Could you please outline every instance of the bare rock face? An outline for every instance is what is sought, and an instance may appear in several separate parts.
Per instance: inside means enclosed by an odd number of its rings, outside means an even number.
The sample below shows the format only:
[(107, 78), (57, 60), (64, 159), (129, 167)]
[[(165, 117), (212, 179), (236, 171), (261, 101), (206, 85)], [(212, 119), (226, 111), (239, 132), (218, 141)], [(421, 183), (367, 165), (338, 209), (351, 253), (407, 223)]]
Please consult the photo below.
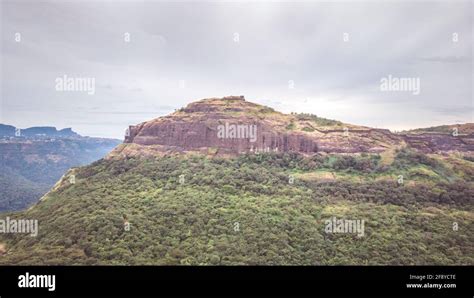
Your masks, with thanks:
[(474, 135), (462, 135), (454, 136), (449, 134), (435, 133), (426, 133), (422, 134), (417, 134), (405, 135), (404, 137), (406, 141), (411, 147), (416, 149), (425, 153), (434, 153), (448, 151), (462, 151), (460, 152), (474, 151)]
[[(170, 149), (183, 150), (200, 150), (204, 148), (213, 148), (217, 149), (222, 153), (240, 153), (253, 150), (292, 151), (296, 151), (308, 153), (317, 152), (318, 150), (317, 142), (309, 137), (302, 134), (289, 134), (273, 130), (271, 127), (262, 122), (255, 121), (252, 119), (239, 119), (225, 118), (221, 117), (219, 120), (209, 121), (209, 119), (200, 119), (196, 122), (178, 121), (167, 120), (153, 123), (148, 123), (142, 126), (131, 128), (131, 138), (126, 139), (126, 142), (131, 142), (142, 145), (163, 145)], [(219, 131), (223, 131), (221, 136)], [(244, 132), (239, 134), (239, 131)], [(253, 131), (256, 133), (249, 133)]]
[[(205, 153), (234, 155), (247, 152), (297, 152), (305, 154), (312, 154), (316, 152), (341, 153), (379, 153), (393, 147), (410, 146), (427, 153), (452, 150), (473, 151), (473, 136), (454, 137), (446, 134), (409, 134), (395, 134), (385, 129), (377, 129), (347, 124), (310, 115), (288, 114), (279, 113), (270, 108), (246, 101), (243, 96), (228, 96), (230, 97), (204, 99), (190, 104), (170, 115), (129, 127), (124, 144), (134, 144), (135, 149), (140, 151), (183, 152), (189, 151)], [(116, 150), (126, 151), (123, 146)]]

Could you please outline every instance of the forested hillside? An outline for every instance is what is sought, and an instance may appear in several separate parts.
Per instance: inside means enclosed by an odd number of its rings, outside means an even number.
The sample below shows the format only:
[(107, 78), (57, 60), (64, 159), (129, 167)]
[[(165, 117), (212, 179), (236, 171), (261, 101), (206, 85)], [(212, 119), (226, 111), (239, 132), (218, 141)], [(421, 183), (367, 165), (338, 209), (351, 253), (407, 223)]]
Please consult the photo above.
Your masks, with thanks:
[[(244, 154), (234, 158), (209, 158), (201, 155), (193, 156), (170, 155), (148, 158), (113, 158), (100, 160), (88, 166), (74, 169), (35, 207), (25, 212), (7, 214), (13, 218), (32, 218), (40, 220), (38, 237), (16, 234), (0, 235), (0, 243), (4, 244), (7, 252), (0, 259), (1, 264), (185, 264), (216, 265), (245, 264), (301, 264), (305, 265), (328, 264), (444, 264), (474, 264), (473, 162), (460, 156), (440, 159), (405, 149), (396, 152), (393, 163), (386, 165), (379, 154), (364, 154), (353, 156), (318, 154), (311, 157), (287, 153)], [(362, 238), (354, 234), (331, 234), (325, 232), (325, 221), (331, 217), (365, 219), (365, 234)], [(76, 183), (72, 184), (67, 180), (69, 175), (75, 175)], [(399, 175), (405, 179), (400, 184)]]

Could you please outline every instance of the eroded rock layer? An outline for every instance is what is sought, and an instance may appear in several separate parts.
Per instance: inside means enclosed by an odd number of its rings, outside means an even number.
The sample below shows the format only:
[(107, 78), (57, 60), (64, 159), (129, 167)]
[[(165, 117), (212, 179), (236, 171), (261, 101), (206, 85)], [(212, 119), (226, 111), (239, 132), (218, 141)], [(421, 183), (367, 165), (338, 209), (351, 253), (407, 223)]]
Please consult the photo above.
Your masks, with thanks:
[[(170, 115), (129, 127), (124, 143), (145, 146), (161, 152), (175, 151), (179, 152), (192, 151), (220, 154), (237, 154), (247, 152), (266, 152), (273, 151), (311, 154), (316, 152), (339, 153), (379, 153), (391, 148), (409, 146), (426, 153), (445, 151), (474, 151), (474, 135), (472, 131), (472, 124), (464, 124), (462, 130), (455, 137), (447, 131), (442, 133), (417, 131), (397, 134), (385, 129), (378, 129), (348, 124), (307, 114), (284, 114), (275, 111), (271, 108), (246, 101), (242, 96), (228, 96), (230, 97), (204, 99), (190, 104)], [(123, 146), (117, 150), (124, 150)]]

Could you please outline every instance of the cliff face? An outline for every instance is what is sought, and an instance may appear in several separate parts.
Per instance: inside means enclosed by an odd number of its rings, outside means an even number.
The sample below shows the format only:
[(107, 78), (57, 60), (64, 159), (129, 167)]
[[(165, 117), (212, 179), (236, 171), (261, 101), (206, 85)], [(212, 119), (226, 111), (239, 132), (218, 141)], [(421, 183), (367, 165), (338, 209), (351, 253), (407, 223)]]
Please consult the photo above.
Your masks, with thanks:
[(403, 135), (404, 140), (412, 147), (424, 153), (437, 153), (451, 151), (469, 152), (474, 151), (474, 134), (465, 134), (454, 136), (448, 133), (423, 133), (419, 134), (411, 134)]
[[(446, 133), (414, 133), (396, 134), (384, 129), (377, 129), (347, 124), (306, 114), (285, 114), (277, 112), (270, 108), (246, 101), (243, 97), (231, 96), (229, 97), (205, 99), (190, 104), (186, 107), (170, 115), (129, 127), (124, 143), (134, 145), (133, 149), (164, 152), (173, 152), (193, 151), (222, 154), (236, 154), (248, 152), (299, 152), (305, 154), (311, 154), (316, 152), (339, 153), (357, 153), (361, 152), (378, 153), (393, 147), (410, 146), (426, 153), (442, 151), (474, 151), (473, 142), (473, 135), (464, 135), (461, 130), (456, 137)], [(126, 153), (133, 153), (131, 147), (122, 146), (118, 149)]]
[[(253, 150), (294, 151), (309, 153), (318, 152), (318, 145), (316, 141), (306, 135), (299, 133), (288, 134), (274, 129), (269, 125), (263, 121), (257, 121), (254, 119), (239, 118), (239, 119), (220, 117), (219, 120), (211, 121), (203, 119), (191, 122), (183, 120), (176, 121), (167, 119), (159, 122), (146, 123), (146, 124), (131, 128), (131, 136), (125, 140), (128, 142), (143, 145), (162, 145), (165, 149), (182, 151), (192, 150), (190, 151), (212, 148), (219, 150), (222, 153), (239, 153)], [(226, 127), (226, 122), (230, 130), (234, 126), (235, 138), (230, 131), (227, 137), (219, 137), (219, 126)], [(237, 132), (240, 127), (244, 131), (250, 131), (252, 126), (256, 132), (255, 137), (247, 136), (238, 137)], [(249, 125), (247, 128), (243, 125)]]

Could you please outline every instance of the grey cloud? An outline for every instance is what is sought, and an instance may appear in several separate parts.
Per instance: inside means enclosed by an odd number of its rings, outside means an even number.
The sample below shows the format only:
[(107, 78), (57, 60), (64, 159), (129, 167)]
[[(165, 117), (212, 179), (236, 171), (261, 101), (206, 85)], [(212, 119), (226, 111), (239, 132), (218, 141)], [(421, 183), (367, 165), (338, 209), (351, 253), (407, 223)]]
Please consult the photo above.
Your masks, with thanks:
[(473, 117), (474, 115), (474, 106), (470, 105), (472, 106), (459, 106), (439, 107), (429, 107), (429, 108), (438, 113), (444, 115), (453, 116), (466, 115), (471, 117), (470, 121), (474, 121)]
[[(472, 97), (471, 82), (465, 78), (472, 78), (472, 40), (464, 38), (472, 34), (472, 11), (470, 1), (374, 2), (220, 2), (104, 1), (3, 1), (1, 53), (3, 60), (2, 120), (19, 125), (28, 121), (63, 123), (74, 128), (74, 122), (83, 134), (108, 133), (112, 136), (123, 136), (124, 125), (153, 118), (153, 111), (163, 113), (182, 107), (190, 101), (208, 97), (243, 94), (250, 100), (277, 106), (287, 110), (312, 112), (321, 116), (375, 126), (414, 127), (436, 121), (452, 121), (452, 115), (438, 113), (446, 104), (446, 98), (456, 98), (456, 106), (470, 107)], [(54, 78), (63, 75), (96, 77), (96, 95), (55, 93)], [(380, 79), (390, 74), (401, 77), (420, 77), (422, 90), (418, 97), (394, 92), (383, 93), (378, 90)], [(105, 111), (103, 118), (89, 109), (77, 109), (89, 106), (97, 107), (97, 111)], [(22, 43), (14, 43), (14, 32), (22, 32)], [(459, 33), (460, 41), (454, 45), (450, 39), (453, 32)], [(288, 80), (295, 81), (295, 90), (288, 89)], [(84, 123), (99, 123), (93, 126), (80, 124), (77, 119), (84, 119)], [(343, 33), (349, 33), (349, 42), (343, 42)], [(124, 41), (125, 32), (130, 33), (130, 43)], [(186, 80), (185, 88), (179, 88), (179, 80)], [(239, 34), (239, 42), (234, 41), (234, 33)], [(153, 110), (149, 107), (167, 107)], [(471, 119), (465, 114), (465, 122)]]
[(471, 59), (471, 57), (463, 56), (443, 56), (445, 57), (439, 56), (434, 56), (432, 57), (427, 57), (421, 58), (418, 60), (429, 62), (451, 63), (470, 63)]

